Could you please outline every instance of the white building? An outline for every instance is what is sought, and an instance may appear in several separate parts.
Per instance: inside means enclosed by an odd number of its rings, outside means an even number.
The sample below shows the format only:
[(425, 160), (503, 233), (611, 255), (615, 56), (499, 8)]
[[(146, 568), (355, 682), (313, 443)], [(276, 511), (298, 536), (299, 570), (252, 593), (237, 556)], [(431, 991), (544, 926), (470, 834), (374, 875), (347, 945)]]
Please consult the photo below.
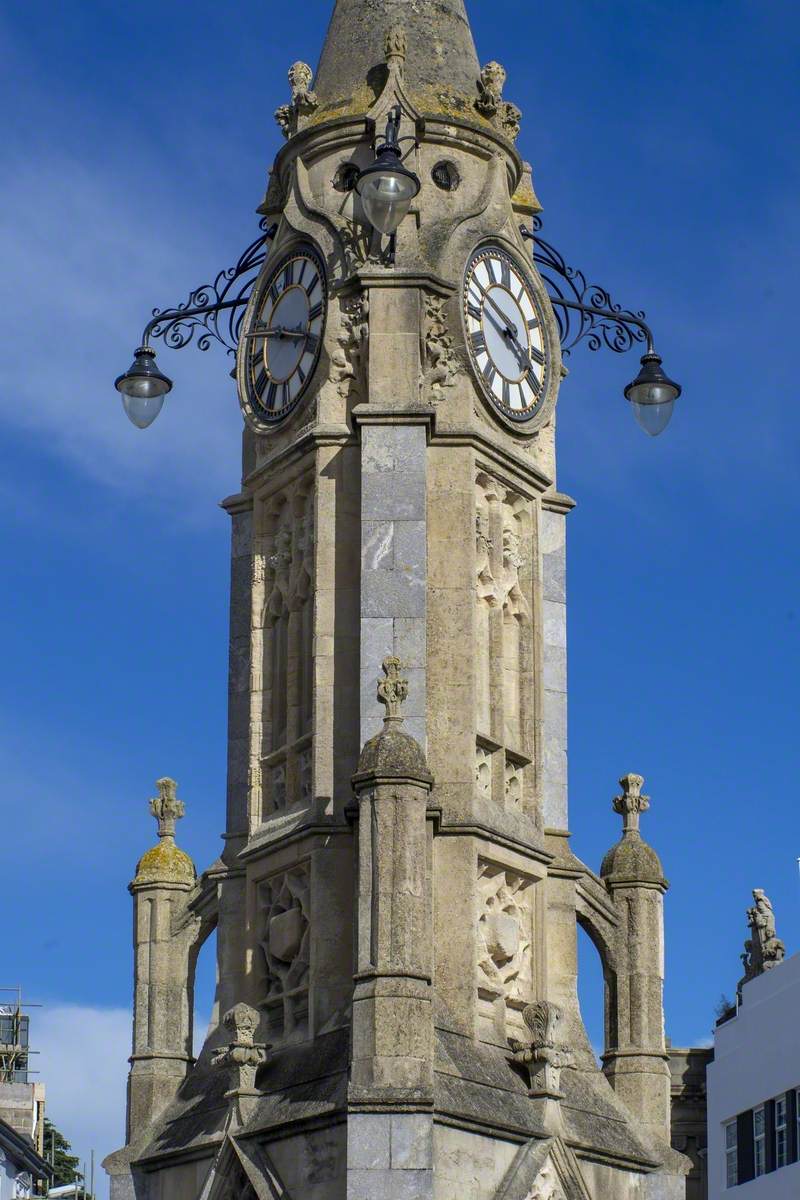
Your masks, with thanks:
[(774, 962), (773, 967), (750, 977), (753, 947), (748, 944), (751, 957), (735, 1009), (720, 1021), (716, 1029), (714, 1059), (707, 1071), (709, 1200), (799, 1200), (800, 1191), (800, 954)]

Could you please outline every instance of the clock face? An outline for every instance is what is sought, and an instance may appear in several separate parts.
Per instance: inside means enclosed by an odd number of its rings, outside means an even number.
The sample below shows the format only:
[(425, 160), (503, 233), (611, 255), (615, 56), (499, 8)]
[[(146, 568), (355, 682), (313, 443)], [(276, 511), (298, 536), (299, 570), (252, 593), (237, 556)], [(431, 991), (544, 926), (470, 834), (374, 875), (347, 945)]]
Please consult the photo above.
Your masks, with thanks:
[(532, 420), (542, 410), (547, 392), (548, 370), (543, 312), (532, 283), (528, 276), (507, 251), (497, 246), (482, 246), (471, 256), (465, 274), (463, 304), (465, 332), (473, 366), (483, 393), (502, 414), (512, 421), (522, 423)]
[(327, 289), (324, 265), (318, 253), (309, 245), (291, 250), (258, 281), (250, 305), (247, 322), (242, 331), (243, 359), (240, 352), (239, 376), (245, 414), (253, 425), (262, 429), (282, 420), (294, 410), (312, 379), (320, 356), (327, 306)]

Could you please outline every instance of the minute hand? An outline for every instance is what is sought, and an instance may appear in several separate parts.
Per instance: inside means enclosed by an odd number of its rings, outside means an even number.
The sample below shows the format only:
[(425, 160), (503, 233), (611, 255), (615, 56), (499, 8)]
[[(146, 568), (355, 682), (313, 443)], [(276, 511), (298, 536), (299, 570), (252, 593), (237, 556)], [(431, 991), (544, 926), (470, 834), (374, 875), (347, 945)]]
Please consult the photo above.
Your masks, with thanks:
[(506, 314), (494, 300), (486, 289), (484, 289), (476, 278), (475, 282), (485, 300), (499, 315), (502, 319), (506, 327), (506, 331), (512, 337), (516, 339), (518, 331), (516, 325), (511, 322)]

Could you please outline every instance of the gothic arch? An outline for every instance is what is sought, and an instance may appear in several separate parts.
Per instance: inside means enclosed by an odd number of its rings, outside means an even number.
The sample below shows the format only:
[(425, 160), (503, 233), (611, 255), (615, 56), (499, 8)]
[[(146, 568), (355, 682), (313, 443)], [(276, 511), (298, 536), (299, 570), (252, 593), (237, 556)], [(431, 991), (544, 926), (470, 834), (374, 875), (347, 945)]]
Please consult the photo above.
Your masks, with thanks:
[(617, 1044), (618, 1006), (617, 978), (618, 968), (616, 941), (617, 918), (604, 887), (599, 879), (588, 873), (579, 881), (576, 891), (576, 916), (578, 924), (584, 931), (597, 951), (601, 963), (604, 983), (603, 1011), (604, 1015), (604, 1051)]

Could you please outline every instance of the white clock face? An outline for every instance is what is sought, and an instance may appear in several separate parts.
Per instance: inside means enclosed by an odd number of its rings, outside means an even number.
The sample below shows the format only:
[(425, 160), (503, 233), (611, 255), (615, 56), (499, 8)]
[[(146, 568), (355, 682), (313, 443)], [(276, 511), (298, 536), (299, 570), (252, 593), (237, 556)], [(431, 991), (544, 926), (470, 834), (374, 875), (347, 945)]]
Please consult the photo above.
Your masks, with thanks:
[(290, 251), (257, 282), (248, 320), (241, 334), (244, 357), (239, 372), (243, 408), (249, 421), (258, 428), (273, 426), (293, 411), (311, 381), (319, 359), (327, 307), (327, 291), (324, 266), (318, 253), (311, 246), (302, 246)]
[(482, 246), (471, 256), (465, 275), (463, 300), (465, 332), (472, 361), (481, 389), (495, 407), (509, 419), (521, 423), (531, 420), (540, 410), (547, 392), (547, 363), (543, 314), (532, 284), (526, 274), (508, 252), (497, 246)]

